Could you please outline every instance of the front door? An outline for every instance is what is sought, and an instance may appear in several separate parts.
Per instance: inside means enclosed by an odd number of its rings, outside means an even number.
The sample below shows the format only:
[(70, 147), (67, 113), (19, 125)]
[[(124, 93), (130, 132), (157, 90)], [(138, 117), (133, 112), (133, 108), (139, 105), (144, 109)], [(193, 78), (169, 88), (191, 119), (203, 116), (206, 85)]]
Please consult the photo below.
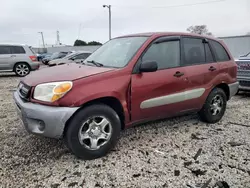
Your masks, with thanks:
[(171, 116), (181, 111), (185, 108), (182, 102), (185, 101), (186, 73), (185, 68), (180, 66), (180, 41), (177, 37), (175, 40), (166, 38), (163, 40), (159, 39), (152, 43), (148, 49), (144, 53), (140, 59), (138, 63), (141, 63), (149, 61), (153, 61), (157, 62), (158, 66), (158, 70), (156, 72), (152, 72), (142, 73), (138, 72), (132, 75), (131, 88), (131, 107), (132, 121), (134, 122), (146, 119), (152, 119)]

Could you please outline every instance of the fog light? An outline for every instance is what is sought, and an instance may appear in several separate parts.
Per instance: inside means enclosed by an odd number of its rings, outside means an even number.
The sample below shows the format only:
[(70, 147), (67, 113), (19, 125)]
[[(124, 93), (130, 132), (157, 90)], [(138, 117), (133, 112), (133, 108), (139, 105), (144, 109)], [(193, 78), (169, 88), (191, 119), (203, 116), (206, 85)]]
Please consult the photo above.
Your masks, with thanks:
[(38, 121), (38, 125), (39, 123), (38, 128), (40, 131), (44, 131), (45, 127), (45, 125), (43, 121)]

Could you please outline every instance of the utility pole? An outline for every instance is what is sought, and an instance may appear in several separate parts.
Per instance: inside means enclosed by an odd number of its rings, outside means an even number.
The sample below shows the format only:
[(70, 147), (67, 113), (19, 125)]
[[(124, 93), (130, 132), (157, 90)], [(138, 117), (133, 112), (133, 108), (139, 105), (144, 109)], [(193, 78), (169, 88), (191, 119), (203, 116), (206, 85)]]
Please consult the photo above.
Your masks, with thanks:
[(37, 32), (40, 33), (42, 37), (43, 47), (45, 50), (45, 44), (44, 39), (43, 32)]
[(111, 40), (111, 5), (103, 5), (103, 8), (108, 8), (109, 10), (109, 40)]
[(57, 38), (56, 45), (60, 45), (60, 35), (58, 30), (57, 32)]

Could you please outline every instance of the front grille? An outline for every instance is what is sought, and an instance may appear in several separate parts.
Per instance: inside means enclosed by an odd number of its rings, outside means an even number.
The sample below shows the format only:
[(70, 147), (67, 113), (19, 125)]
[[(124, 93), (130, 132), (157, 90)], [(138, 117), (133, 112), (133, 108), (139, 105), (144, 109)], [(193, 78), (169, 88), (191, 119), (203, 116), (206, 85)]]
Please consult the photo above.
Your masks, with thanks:
[(249, 87), (250, 87), (250, 81), (239, 81), (240, 86)]
[(18, 91), (21, 98), (28, 101), (30, 96), (31, 88), (31, 87), (21, 82), (20, 82), (18, 86)]
[(250, 71), (238, 70), (237, 75), (240, 76), (249, 77), (250, 79)]
[(236, 62), (238, 66), (238, 70), (245, 71), (250, 71), (250, 61), (246, 61), (244, 60), (242, 61), (236, 61)]

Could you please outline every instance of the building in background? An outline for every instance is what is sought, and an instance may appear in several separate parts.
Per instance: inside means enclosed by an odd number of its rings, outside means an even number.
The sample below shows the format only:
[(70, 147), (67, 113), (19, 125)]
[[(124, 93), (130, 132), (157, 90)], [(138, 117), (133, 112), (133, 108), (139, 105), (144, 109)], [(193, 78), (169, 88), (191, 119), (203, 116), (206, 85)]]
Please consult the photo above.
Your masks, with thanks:
[(243, 36), (232, 36), (224, 37), (220, 37), (218, 38), (224, 41), (224, 42), (227, 46), (232, 54), (234, 58), (238, 58), (240, 55), (244, 55), (250, 52), (250, 35), (245, 35)]
[(48, 53), (61, 52), (78, 51), (88, 51), (93, 52), (101, 46), (102, 45), (96, 45), (78, 46), (62, 45), (58, 45), (60, 46), (47, 46), (44, 50), (43, 48), (39, 48), (33, 47), (32, 49), (37, 53)]
[(93, 52), (101, 46), (102, 45), (96, 45), (90, 46), (92, 45), (89, 45), (85, 46), (62, 46), (48, 47), (47, 50), (48, 53), (60, 52), (64, 51), (68, 52), (69, 51), (86, 51)]

